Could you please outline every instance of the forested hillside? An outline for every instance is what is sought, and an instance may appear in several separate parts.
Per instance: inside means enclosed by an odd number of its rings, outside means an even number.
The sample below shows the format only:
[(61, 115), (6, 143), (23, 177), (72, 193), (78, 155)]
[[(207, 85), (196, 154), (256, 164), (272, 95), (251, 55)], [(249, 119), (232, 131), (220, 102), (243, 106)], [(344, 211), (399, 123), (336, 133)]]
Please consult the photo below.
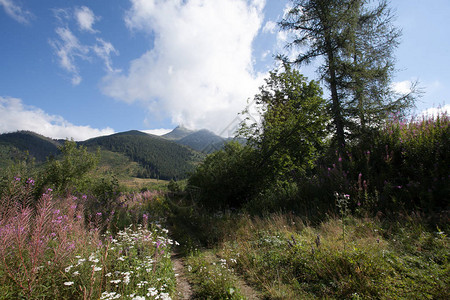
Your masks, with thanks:
[(195, 132), (176, 141), (176, 142), (180, 144), (185, 145), (195, 150), (207, 153), (210, 153), (214, 151), (222, 148), (226, 140), (216, 135), (210, 131), (206, 130), (200, 130)]
[[(95, 138), (76, 143), (87, 147), (92, 153), (100, 149), (100, 157), (99, 166), (102, 170), (115, 173), (121, 176), (148, 178), (171, 179), (184, 179), (189, 172), (193, 172), (195, 165), (203, 159), (203, 155), (185, 146), (163, 138), (138, 131), (129, 131), (108, 136)], [(0, 135), (0, 166), (5, 168), (11, 165), (17, 160), (21, 160), (28, 156), (29, 159), (34, 159), (37, 164), (45, 162), (50, 158), (57, 157), (61, 154), (59, 149), (65, 142), (61, 140), (54, 140), (29, 131), (19, 131), (21, 132), (9, 133)]]
[[(181, 126), (177, 126), (174, 130), (162, 136), (162, 137), (166, 139), (171, 140), (181, 145), (184, 145), (194, 150), (207, 154), (223, 149), (224, 145), (229, 142), (236, 138), (225, 138), (218, 135), (210, 131), (205, 129), (197, 130), (190, 130), (186, 128)], [(236, 139), (241, 143), (245, 143), (245, 139), (241, 138)]]
[[(19, 155), (19, 156), (23, 155), (23, 152), (28, 151), (29, 155), (35, 158), (39, 162), (45, 161), (47, 157), (56, 155), (59, 153), (58, 146), (62, 145), (61, 141), (51, 139), (30, 131), (18, 131), (18, 132), (2, 134), (0, 136), (0, 145), (2, 145), (4, 150), (8, 148), (12, 157)], [(4, 155), (8, 155), (5, 152)]]
[(131, 160), (137, 162), (144, 168), (137, 177), (167, 179), (178, 179), (185, 178), (189, 172), (193, 171), (196, 164), (202, 159), (202, 155), (193, 151), (188, 148), (167, 140), (163, 138), (138, 131), (130, 131), (107, 136), (95, 138), (79, 143), (93, 149), (98, 146), (109, 151), (123, 153), (128, 156)]

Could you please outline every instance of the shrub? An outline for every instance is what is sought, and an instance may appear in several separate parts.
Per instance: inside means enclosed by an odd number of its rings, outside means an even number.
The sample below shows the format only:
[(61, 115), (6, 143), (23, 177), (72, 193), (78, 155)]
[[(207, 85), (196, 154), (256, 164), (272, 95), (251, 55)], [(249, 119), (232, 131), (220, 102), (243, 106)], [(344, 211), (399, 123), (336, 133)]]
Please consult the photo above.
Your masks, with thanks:
[(197, 189), (199, 192), (196, 199), (199, 205), (211, 210), (240, 207), (247, 201), (262, 182), (260, 181), (261, 175), (256, 170), (254, 155), (256, 154), (252, 148), (248, 146), (243, 146), (236, 142), (233, 142), (225, 145), (224, 149), (209, 155), (190, 177), (188, 181), (188, 185)]
[(225, 259), (219, 259), (208, 253), (205, 254), (188, 256), (187, 263), (187, 268), (189, 272), (188, 277), (193, 284), (196, 299), (244, 299), (237, 285), (237, 280), (234, 274), (232, 267), (235, 264), (235, 260), (229, 261)]
[[(449, 119), (447, 114), (442, 114), (432, 118), (414, 119), (407, 123), (397, 120), (391, 120), (369, 140), (363, 140), (354, 145), (349, 146), (344, 157), (340, 157), (337, 152), (327, 156), (327, 161), (317, 165), (312, 175), (297, 182), (299, 191), (296, 201), (292, 201), (292, 209), (308, 217), (322, 215), (332, 211), (336, 212), (334, 193), (350, 194), (349, 209), (354, 213), (363, 214), (390, 213), (421, 211), (432, 214), (449, 211), (450, 175), (448, 168), (450, 164), (450, 134)], [(446, 222), (444, 217), (439, 223)]]
[(448, 287), (448, 239), (443, 232), (431, 232), (424, 229), (420, 218), (411, 220), (397, 226), (391, 222), (386, 229), (378, 221), (370, 219), (358, 219), (348, 216), (346, 220), (345, 244), (342, 235), (342, 220), (333, 218), (320, 223), (317, 227), (305, 226), (290, 215), (268, 215), (264, 219), (244, 217), (246, 220), (238, 230), (240, 234), (226, 239), (219, 254), (229, 261), (236, 261), (234, 268), (246, 277), (249, 283), (264, 293), (265, 298), (276, 299), (287, 297), (294, 299), (403, 299), (409, 298), (422, 299), (447, 299), (449, 295)]

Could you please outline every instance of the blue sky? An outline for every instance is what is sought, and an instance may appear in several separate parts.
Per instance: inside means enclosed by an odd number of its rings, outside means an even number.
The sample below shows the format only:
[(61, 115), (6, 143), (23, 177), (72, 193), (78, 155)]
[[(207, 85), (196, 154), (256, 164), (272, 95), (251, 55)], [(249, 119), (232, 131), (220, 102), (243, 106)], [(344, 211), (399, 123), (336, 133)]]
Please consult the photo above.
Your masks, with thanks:
[[(275, 25), (281, 18), (288, 1), (265, 0), (124, 0), (120, 1), (0, 0), (0, 133), (18, 130), (31, 130), (53, 138), (72, 138), (82, 140), (95, 136), (135, 129), (163, 132), (180, 124), (192, 128), (207, 128), (219, 134), (236, 119), (236, 114), (244, 109), (248, 99), (253, 97), (268, 71), (274, 67), (273, 55), (283, 50), (283, 40)], [(447, 105), (450, 91), (450, 2), (446, 0), (399, 0), (390, 2), (397, 15), (396, 25), (403, 30), (402, 42), (396, 52), (397, 70), (393, 85), (400, 91), (405, 90), (411, 81), (418, 80), (425, 93), (416, 105), (418, 113), (430, 108)], [(310, 67), (302, 70), (311, 80), (317, 76)]]

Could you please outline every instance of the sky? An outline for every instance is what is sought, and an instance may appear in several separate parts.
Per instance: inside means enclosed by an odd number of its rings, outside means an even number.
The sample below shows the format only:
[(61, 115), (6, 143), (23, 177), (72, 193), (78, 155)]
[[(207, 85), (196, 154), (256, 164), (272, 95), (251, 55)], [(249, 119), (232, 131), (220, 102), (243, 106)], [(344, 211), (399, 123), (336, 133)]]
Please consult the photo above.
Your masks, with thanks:
[[(98, 136), (131, 130), (140, 130), (160, 135), (180, 125), (193, 129), (208, 129), (223, 136), (230, 135), (240, 119), (238, 113), (243, 111), (256, 93), (270, 70), (277, 66), (273, 56), (285, 50), (286, 36), (276, 27), (290, 1), (286, 0), (106, 0), (86, 1), (80, 0), (0, 0), (0, 133), (30, 130), (52, 138), (83, 140)], [(392, 0), (391, 5), (397, 16), (395, 25), (402, 29), (401, 45), (395, 51), (397, 71), (393, 79), (393, 88), (401, 92), (407, 91), (410, 83), (417, 80), (424, 93), (416, 104), (415, 112), (432, 111), (439, 107), (449, 107), (450, 81), (450, 0)], [(313, 65), (299, 69), (310, 79), (319, 79)]]

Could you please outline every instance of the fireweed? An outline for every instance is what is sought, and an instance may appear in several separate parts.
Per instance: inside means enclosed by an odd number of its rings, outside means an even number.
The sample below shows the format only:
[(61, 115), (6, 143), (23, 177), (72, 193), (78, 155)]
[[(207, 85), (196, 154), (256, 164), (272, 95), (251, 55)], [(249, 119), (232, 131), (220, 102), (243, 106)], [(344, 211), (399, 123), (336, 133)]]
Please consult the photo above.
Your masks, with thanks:
[(17, 183), (11, 186), (20, 190), (8, 194), (17, 196), (1, 197), (0, 205), (0, 299), (22, 298), (65, 299), (81, 298), (86, 299), (113, 299), (126, 296), (132, 299), (153, 299), (169, 299), (174, 290), (175, 278), (170, 259), (171, 247), (175, 242), (167, 237), (168, 231), (156, 223), (149, 224), (148, 213), (142, 219), (143, 225), (132, 225), (114, 235), (108, 232), (102, 236), (100, 228), (108, 228), (108, 224), (101, 224), (103, 215), (94, 213), (92, 218), (85, 219), (82, 203), (87, 197), (68, 196), (64, 198), (55, 198), (49, 188), (33, 206), (23, 200), (29, 195), (23, 190), (23, 186), (32, 185), (33, 181), (29, 180), (26, 185), (18, 184), (20, 180), (14, 179)]
[[(12, 202), (10, 197), (1, 197), (2, 213), (0, 217), (0, 251), (1, 297), (9, 298), (22, 296), (30, 298), (40, 297), (46, 289), (59, 285), (60, 279), (51, 275), (58, 273), (61, 267), (78, 249), (95, 243), (98, 238), (95, 230), (89, 231), (85, 229), (82, 205), (75, 203), (72, 197), (55, 200), (49, 188), (42, 196), (36, 204), (32, 206), (17, 199)], [(59, 296), (56, 290), (54, 296)]]

